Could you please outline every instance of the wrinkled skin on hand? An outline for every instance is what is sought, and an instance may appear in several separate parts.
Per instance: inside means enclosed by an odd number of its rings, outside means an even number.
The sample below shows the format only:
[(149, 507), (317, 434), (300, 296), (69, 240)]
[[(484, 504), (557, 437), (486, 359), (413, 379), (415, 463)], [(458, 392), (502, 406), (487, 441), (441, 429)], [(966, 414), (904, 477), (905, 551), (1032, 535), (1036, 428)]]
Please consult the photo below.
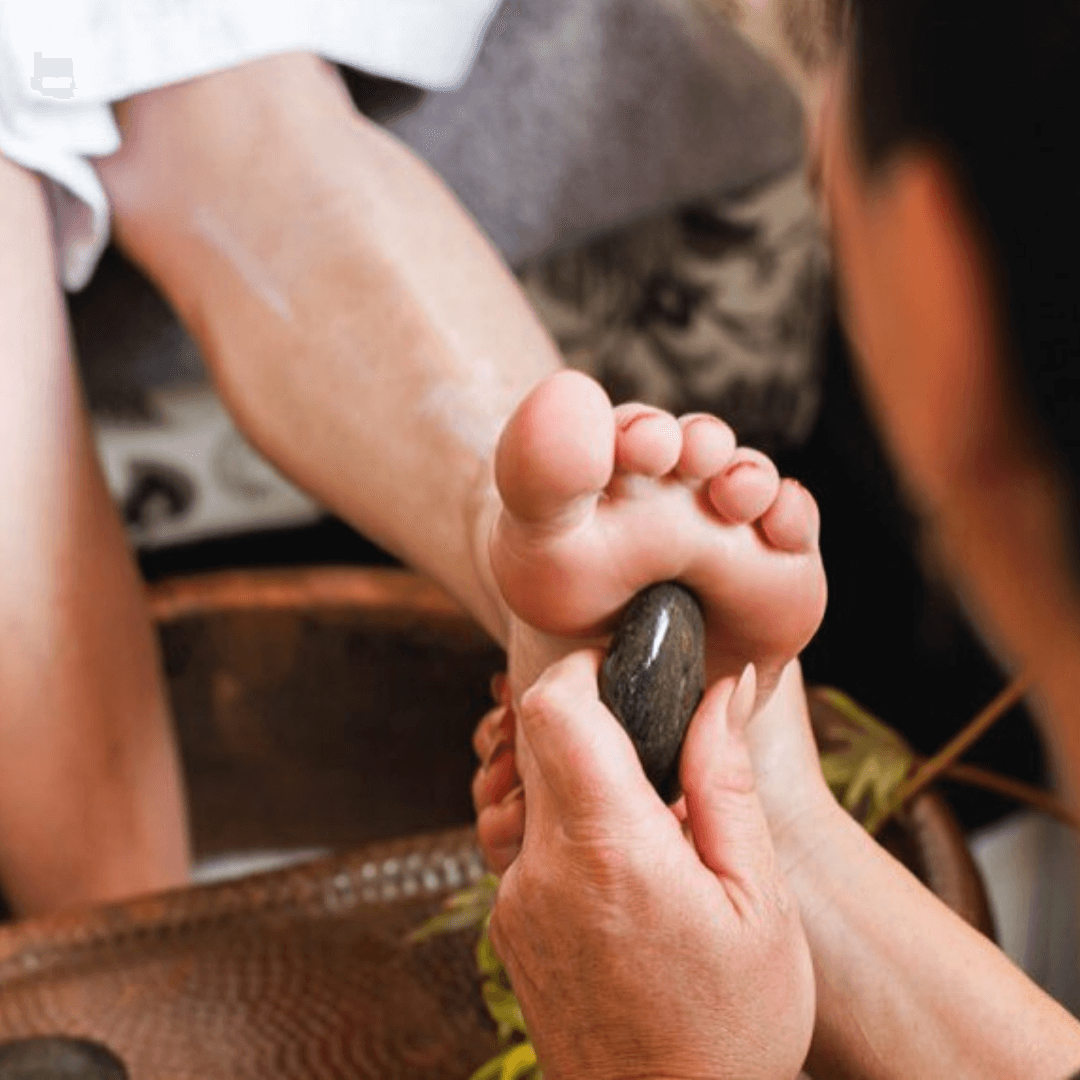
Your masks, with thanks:
[(798, 1073), (809, 1045), (814, 1015), (813, 973), (797, 909), (777, 864), (756, 789), (745, 732), (756, 689), (752, 667), (739, 682), (727, 679), (713, 686), (692, 720), (684, 748), (680, 776), (685, 795), (675, 807), (665, 806), (644, 776), (630, 740), (597, 696), (598, 653), (587, 649), (558, 662), (523, 697), (514, 717), (503, 686), (497, 686), (503, 702), (482, 721), (474, 741), (484, 763), (474, 785), (482, 842), (493, 864), (504, 870), (492, 922), (492, 939), (511, 976), (548, 1080), (664, 1077), (789, 1079)]

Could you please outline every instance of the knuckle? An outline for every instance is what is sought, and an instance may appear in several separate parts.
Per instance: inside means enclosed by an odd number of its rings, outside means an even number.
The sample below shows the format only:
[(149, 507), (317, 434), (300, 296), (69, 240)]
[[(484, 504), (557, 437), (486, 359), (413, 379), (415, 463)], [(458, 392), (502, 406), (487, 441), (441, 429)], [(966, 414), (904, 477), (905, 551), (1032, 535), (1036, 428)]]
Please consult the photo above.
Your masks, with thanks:
[(590, 848), (583, 867), (591, 881), (602, 888), (608, 889), (620, 884), (633, 876), (634, 866), (629, 853), (623, 848), (614, 844), (596, 844)]
[(527, 726), (540, 724), (559, 719), (565, 714), (568, 704), (568, 696), (565, 682), (568, 676), (564, 661), (559, 661), (539, 678), (535, 684), (522, 696), (519, 709), (521, 721)]
[(519, 704), (519, 713), (522, 723), (527, 727), (533, 727), (546, 721), (551, 716), (553, 707), (551, 689), (543, 682), (545, 675), (522, 695)]

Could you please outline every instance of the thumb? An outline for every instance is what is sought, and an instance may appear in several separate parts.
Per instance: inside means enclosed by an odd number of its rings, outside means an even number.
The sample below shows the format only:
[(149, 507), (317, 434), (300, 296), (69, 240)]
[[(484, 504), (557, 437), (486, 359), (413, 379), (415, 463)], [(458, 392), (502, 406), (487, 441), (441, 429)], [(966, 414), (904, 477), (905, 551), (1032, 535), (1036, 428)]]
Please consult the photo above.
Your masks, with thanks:
[(601, 659), (599, 651), (586, 649), (570, 655), (552, 665), (522, 697), (517, 714), (518, 767), (526, 791), (526, 839), (530, 834), (530, 821), (539, 829), (551, 823), (544, 820), (553, 814), (566, 824), (617, 825), (622, 831), (642, 816), (665, 809), (645, 777), (630, 738), (600, 700), (596, 681)]
[(716, 875), (747, 888), (760, 885), (775, 876), (775, 860), (771, 837), (758, 796), (745, 730), (756, 698), (756, 670), (748, 664), (739, 679), (724, 679), (713, 686), (704, 697), (690, 725), (681, 755), (680, 778), (686, 801), (687, 819), (699, 857)]

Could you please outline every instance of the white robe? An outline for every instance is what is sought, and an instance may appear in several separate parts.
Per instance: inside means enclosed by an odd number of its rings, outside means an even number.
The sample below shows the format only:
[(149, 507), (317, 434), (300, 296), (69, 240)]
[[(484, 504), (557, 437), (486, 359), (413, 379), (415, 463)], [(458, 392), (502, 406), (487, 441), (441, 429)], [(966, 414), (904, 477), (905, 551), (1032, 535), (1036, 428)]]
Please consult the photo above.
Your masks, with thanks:
[(109, 200), (89, 159), (118, 150), (121, 140), (108, 103), (134, 94), (285, 51), (308, 51), (367, 72), (432, 89), (450, 89), (463, 82), (500, 0), (0, 0), (0, 154), (46, 177), (56, 224), (57, 263), (64, 287), (75, 291), (87, 283), (109, 238)]

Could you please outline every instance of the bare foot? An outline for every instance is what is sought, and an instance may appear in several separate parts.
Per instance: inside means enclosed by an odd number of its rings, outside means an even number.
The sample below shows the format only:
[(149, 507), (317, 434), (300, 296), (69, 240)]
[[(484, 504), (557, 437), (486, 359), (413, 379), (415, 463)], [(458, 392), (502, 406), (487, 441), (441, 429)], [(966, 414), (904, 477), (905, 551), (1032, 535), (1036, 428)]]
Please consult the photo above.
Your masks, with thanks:
[(708, 681), (737, 673), (750, 661), (758, 667), (759, 701), (770, 693), (784, 667), (807, 643), (821, 622), (827, 587), (818, 549), (819, 517), (814, 499), (796, 481), (781, 480), (773, 463), (757, 451), (737, 448), (731, 428), (714, 417), (695, 413), (681, 418), (637, 403), (614, 408), (599, 385), (579, 372), (563, 371), (542, 382), (519, 407), (503, 431), (496, 457), (496, 478), (504, 506), (491, 539), (491, 562), (502, 593), (516, 620), (511, 632), (511, 679), (517, 694), (554, 658), (610, 631), (613, 619), (638, 590), (659, 580), (680, 580), (696, 593), (706, 612)]

